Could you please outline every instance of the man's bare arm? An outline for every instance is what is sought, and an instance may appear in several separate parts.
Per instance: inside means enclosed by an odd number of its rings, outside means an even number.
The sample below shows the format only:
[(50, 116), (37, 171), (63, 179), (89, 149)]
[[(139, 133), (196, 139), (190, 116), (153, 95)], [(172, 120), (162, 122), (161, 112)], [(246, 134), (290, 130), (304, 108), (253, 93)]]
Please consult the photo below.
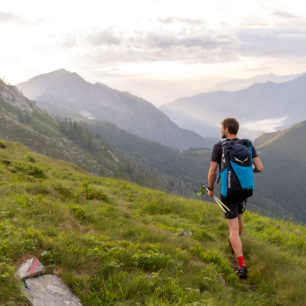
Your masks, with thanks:
[(255, 173), (262, 172), (264, 169), (263, 165), (259, 157), (255, 157), (254, 159), (253, 157), (253, 163), (254, 167), (253, 170)]
[(208, 174), (208, 186), (211, 188), (215, 187), (214, 186), (214, 184), (216, 180), (216, 175), (218, 164), (219, 163), (211, 161), (210, 164), (210, 168)]

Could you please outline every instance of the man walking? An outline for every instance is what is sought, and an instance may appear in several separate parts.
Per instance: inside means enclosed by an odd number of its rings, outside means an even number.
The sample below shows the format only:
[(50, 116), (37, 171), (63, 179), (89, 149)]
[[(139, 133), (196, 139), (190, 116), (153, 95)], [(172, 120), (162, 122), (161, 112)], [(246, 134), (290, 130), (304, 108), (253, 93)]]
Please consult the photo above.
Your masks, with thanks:
[[(244, 261), (240, 236), (243, 228), (242, 219), (242, 215), (245, 210), (246, 198), (253, 192), (252, 188), (245, 189), (240, 194), (233, 192), (230, 197), (226, 190), (231, 183), (231, 177), (236, 180), (239, 181), (238, 175), (234, 173), (239, 171), (239, 167), (232, 162), (228, 162), (227, 165), (229, 165), (225, 170), (227, 171), (225, 175), (222, 175), (225, 171), (221, 173), (221, 201), (229, 208), (231, 212), (226, 212), (225, 215), (229, 230), (229, 242), (231, 247), (237, 258), (239, 266), (238, 276), (243, 279), (247, 278), (247, 269)], [(216, 179), (216, 174), (218, 166), (225, 162), (228, 155), (231, 155), (230, 149), (225, 150), (226, 143), (231, 145), (226, 147), (229, 148), (236, 144), (241, 143), (245, 145), (243, 141), (242, 141), (237, 138), (237, 134), (239, 129), (239, 122), (233, 118), (225, 118), (221, 124), (221, 137), (226, 140), (215, 144), (212, 152), (209, 172), (208, 175), (208, 196), (213, 197), (214, 193), (214, 186)], [(262, 172), (264, 168), (260, 159), (257, 154), (255, 149), (251, 143), (247, 140), (244, 141), (250, 144), (248, 148), (250, 152), (251, 161), (249, 161), (252, 167), (254, 172)], [(242, 160), (235, 157), (237, 163), (243, 166), (243, 162), (248, 162), (246, 157)], [(246, 167), (240, 167), (242, 169), (244, 179), (246, 176), (247, 167)], [(241, 189), (243, 184), (238, 183)], [(232, 182), (233, 185), (236, 182)]]

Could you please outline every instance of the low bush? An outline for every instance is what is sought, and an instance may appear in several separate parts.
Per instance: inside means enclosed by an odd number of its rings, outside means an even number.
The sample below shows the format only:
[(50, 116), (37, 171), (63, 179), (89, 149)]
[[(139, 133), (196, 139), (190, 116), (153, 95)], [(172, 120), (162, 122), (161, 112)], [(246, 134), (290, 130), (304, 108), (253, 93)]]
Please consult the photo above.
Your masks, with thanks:
[(107, 201), (108, 197), (101, 189), (95, 189), (94, 187), (90, 186), (86, 183), (84, 183), (82, 188), (81, 193), (87, 200), (98, 200)]
[(59, 194), (61, 198), (71, 198), (73, 197), (73, 193), (70, 188), (65, 187), (61, 184), (60, 183), (56, 183), (52, 185), (52, 186), (56, 192), (57, 193)]
[(69, 209), (72, 214), (73, 214), (75, 218), (82, 222), (90, 222), (92, 221), (91, 217), (88, 216), (83, 208), (79, 206), (73, 206)]
[(14, 170), (18, 172), (38, 178), (42, 178), (45, 179), (46, 177), (46, 176), (43, 170), (37, 166), (32, 165), (27, 163), (23, 163), (19, 162), (20, 163), (16, 163)]

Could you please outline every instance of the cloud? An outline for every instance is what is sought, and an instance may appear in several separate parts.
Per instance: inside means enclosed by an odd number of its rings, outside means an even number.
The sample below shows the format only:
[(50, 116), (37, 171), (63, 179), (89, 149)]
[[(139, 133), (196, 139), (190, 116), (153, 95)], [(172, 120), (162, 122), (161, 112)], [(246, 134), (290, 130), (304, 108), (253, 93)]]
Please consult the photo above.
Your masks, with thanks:
[(36, 25), (44, 21), (43, 19), (38, 19), (35, 21), (29, 21), (20, 16), (10, 13), (0, 11), (0, 23), (6, 23), (21, 24)]
[(200, 19), (184, 18), (172, 17), (169, 17), (165, 18), (157, 18), (156, 20), (161, 23), (164, 24), (174, 24), (181, 23), (186, 25), (195, 26), (200, 26), (205, 25), (208, 23), (204, 20)]
[(77, 36), (75, 35), (68, 35), (61, 41), (60, 45), (64, 48), (68, 48), (69, 49), (77, 46), (78, 44), (77, 40)]
[(306, 57), (306, 28), (298, 28), (292, 27), (290, 28), (263, 28), (255, 29), (243, 30), (237, 33), (237, 37), (240, 41), (240, 45), (237, 51), (245, 56), (266, 56), (271, 57), (284, 56), (288, 57), (293, 56)]
[(21, 23), (25, 21), (20, 17), (16, 15), (10, 13), (2, 12), (0, 10), (0, 23)]
[[(191, 26), (194, 24), (200, 24), (201, 20), (197, 19), (167, 17), (155, 19), (162, 23), (148, 30), (128, 30), (121, 28), (88, 29), (73, 35), (68, 35), (59, 43), (68, 53), (70, 48), (79, 47), (81, 59), (85, 58), (88, 64), (96, 64), (100, 67), (119, 65), (123, 63), (132, 62), (138, 63), (164, 61), (205, 64), (237, 62), (243, 57), (280, 58), (306, 58), (306, 31), (305, 22), (301, 24), (302, 20), (289, 21), (281, 26), (269, 26), (256, 20), (251, 20), (249, 25), (244, 24), (245, 28), (236, 28), (224, 27), (223, 31), (210, 30), (203, 21), (200, 27)], [(274, 13), (289, 18), (289, 13), (274, 10)]]
[(200, 47), (204, 49), (213, 49), (225, 47), (231, 45), (231, 38), (224, 36), (220, 36), (214, 37), (211, 35), (203, 34), (189, 35), (185, 36), (174, 34), (162, 34), (155, 33), (147, 35), (147, 38), (142, 41), (143, 44), (149, 47), (164, 49), (168, 49), (169, 48), (178, 46), (188, 48), (196, 47)]
[(274, 10), (272, 13), (273, 16), (279, 17), (285, 19), (297, 19), (298, 17), (288, 12), (280, 10)]
[(122, 43), (122, 39), (111, 30), (102, 30), (90, 34), (86, 37), (86, 41), (92, 46), (109, 45), (118, 45)]
[(127, 33), (104, 29), (104, 30), (93, 31), (90, 33), (80, 33), (74, 37), (67, 36), (61, 45), (67, 48), (76, 46), (76, 44), (80, 46), (85, 57), (89, 57), (92, 62), (94, 61), (102, 65), (107, 62), (109, 66), (127, 62), (139, 62), (172, 61), (176, 61), (194, 63), (210, 63), (237, 60), (237, 55), (234, 50), (237, 38), (225, 35), (218, 35), (211, 31), (204, 30), (166, 31), (162, 32), (155, 29), (148, 32), (142, 31)]

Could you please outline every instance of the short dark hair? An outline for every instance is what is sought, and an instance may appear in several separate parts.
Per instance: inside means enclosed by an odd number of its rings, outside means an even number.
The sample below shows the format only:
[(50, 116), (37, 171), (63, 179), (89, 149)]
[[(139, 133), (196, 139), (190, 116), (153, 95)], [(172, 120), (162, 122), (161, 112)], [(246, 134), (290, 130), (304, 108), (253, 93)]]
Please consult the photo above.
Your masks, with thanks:
[(237, 135), (239, 128), (239, 122), (234, 118), (225, 118), (222, 122), (221, 124), (223, 125), (224, 129), (228, 128), (229, 133), (232, 134)]

